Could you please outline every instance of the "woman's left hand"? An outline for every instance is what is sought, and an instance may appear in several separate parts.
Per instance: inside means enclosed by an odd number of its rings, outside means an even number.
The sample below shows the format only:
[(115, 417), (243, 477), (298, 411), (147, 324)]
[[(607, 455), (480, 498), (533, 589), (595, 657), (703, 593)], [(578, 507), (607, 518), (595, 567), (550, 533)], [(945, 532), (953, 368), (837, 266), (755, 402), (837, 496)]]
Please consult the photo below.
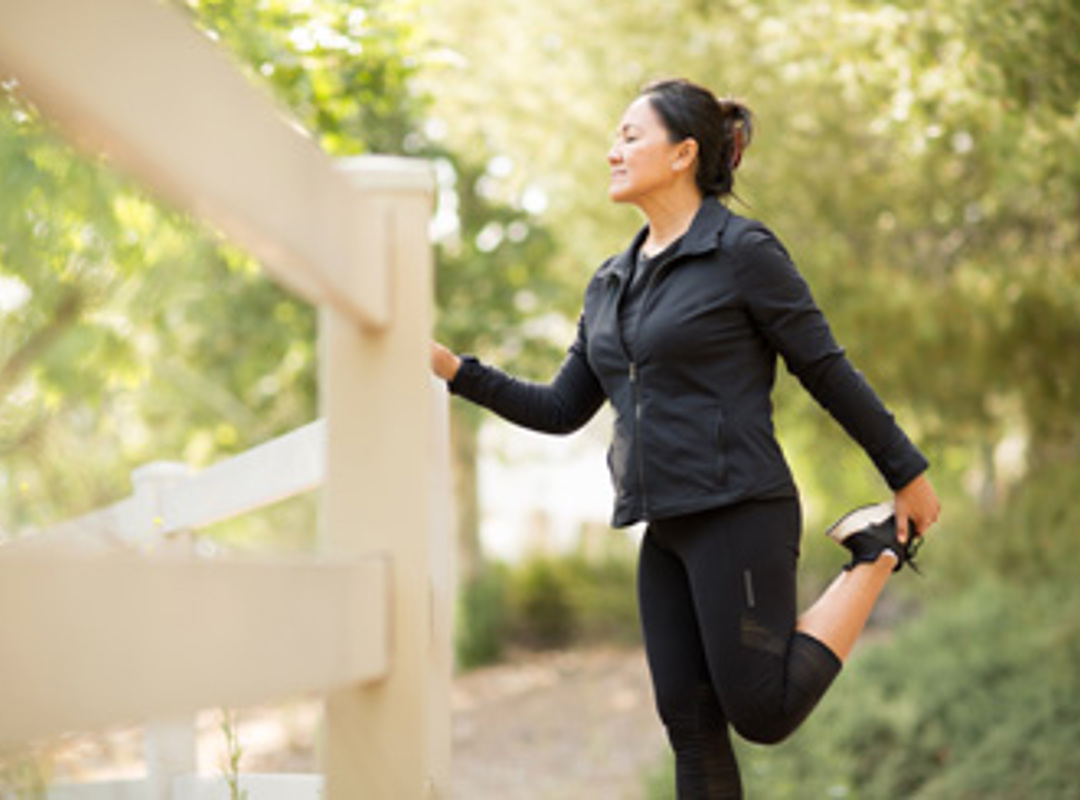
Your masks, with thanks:
[(924, 535), (937, 520), (941, 510), (940, 502), (928, 478), (925, 471), (895, 493), (895, 512), (897, 524), (897, 534), (900, 542), (908, 541), (909, 530), (912, 526), (916, 535)]
[(430, 347), (431, 369), (435, 375), (448, 382), (452, 381), (456, 376), (461, 364), (461, 359), (442, 344), (432, 341)]

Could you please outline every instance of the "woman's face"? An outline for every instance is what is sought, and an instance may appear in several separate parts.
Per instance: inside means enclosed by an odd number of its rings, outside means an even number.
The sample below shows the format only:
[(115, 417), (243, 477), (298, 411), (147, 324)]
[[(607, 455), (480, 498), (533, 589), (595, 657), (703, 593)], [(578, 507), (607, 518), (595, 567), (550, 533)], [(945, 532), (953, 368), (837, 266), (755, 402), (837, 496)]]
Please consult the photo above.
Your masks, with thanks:
[(697, 147), (688, 147), (694, 140), (671, 143), (668, 131), (646, 96), (640, 96), (630, 104), (619, 123), (615, 140), (607, 156), (610, 169), (609, 198), (615, 202), (637, 204), (659, 190), (667, 188), (684, 179), (687, 167), (692, 165)]

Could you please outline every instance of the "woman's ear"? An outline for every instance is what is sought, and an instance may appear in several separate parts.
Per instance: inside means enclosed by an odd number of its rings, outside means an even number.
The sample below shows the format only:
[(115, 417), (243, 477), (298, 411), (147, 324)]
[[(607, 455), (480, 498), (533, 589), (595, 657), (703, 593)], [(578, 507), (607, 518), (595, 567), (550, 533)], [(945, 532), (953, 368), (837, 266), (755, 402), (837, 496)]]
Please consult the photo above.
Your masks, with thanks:
[(675, 156), (672, 162), (672, 169), (677, 171), (687, 169), (693, 166), (697, 158), (699, 146), (696, 140), (688, 137), (681, 142), (676, 147)]

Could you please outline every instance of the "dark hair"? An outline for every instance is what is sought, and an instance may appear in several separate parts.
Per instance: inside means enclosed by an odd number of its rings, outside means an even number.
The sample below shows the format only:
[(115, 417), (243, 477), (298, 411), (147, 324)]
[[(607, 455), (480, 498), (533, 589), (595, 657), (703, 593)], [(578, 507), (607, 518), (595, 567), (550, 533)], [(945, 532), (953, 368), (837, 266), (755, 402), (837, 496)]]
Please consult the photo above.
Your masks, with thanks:
[(724, 197), (732, 193), (734, 184), (734, 172), (740, 163), (743, 151), (749, 146), (753, 131), (753, 117), (749, 108), (740, 102), (729, 98), (718, 98), (708, 89), (683, 79), (671, 79), (652, 82), (644, 87), (640, 94), (647, 98), (667, 129), (672, 143), (692, 138), (698, 143), (698, 165), (695, 179), (703, 195)]

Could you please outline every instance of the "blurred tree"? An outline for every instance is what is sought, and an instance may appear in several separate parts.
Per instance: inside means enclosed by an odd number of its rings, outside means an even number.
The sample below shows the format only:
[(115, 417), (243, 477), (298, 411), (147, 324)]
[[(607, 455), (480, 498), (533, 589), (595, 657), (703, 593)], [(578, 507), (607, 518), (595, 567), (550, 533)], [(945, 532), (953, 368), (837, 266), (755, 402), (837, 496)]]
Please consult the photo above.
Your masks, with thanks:
[[(51, 132), (31, 105), (19, 96), (17, 80), (5, 80), (0, 108), (0, 428), (0, 528), (15, 529), (93, 507), (127, 493), (127, 472), (146, 460), (177, 457), (197, 466), (303, 423), (314, 415), (315, 314), (264, 277), (252, 260), (182, 214), (162, 208), (95, 159), (78, 156)], [(553, 245), (531, 213), (501, 187), (501, 167), (476, 150), (466, 159), (447, 150), (425, 124), (426, 97), (414, 85), (429, 49), (413, 6), (406, 2), (350, 4), (321, 0), (306, 3), (193, 0), (178, 4), (207, 35), (221, 42), (258, 84), (263, 85), (334, 155), (401, 153), (436, 158), (440, 180), (439, 296), (453, 309), (442, 324), (446, 339), (461, 349), (484, 349), (469, 330), (528, 361), (550, 352), (531, 313), (551, 292), (542, 257)]]
[[(438, 315), (435, 336), (456, 352), (479, 354), (525, 374), (543, 375), (560, 357), (556, 343), (566, 322), (565, 305), (569, 292), (550, 267), (556, 247), (551, 235), (503, 183), (508, 164), (496, 155), (481, 164), (444, 150), (435, 154), (439, 188), (439, 208), (436, 218), (437, 254), (436, 296)], [(474, 577), (483, 568), (477, 481), (478, 435), (484, 414), (466, 402), (451, 404), (451, 431), (459, 548), (459, 568), (465, 581)]]
[[(0, 304), (0, 448), (3, 452), (0, 491), (4, 494), (2, 527), (14, 529), (92, 507), (127, 492), (127, 474), (134, 465), (156, 458), (181, 457), (201, 465), (214, 453), (242, 445), (240, 430), (248, 443), (275, 434), (309, 404), (293, 392), (277, 393), (271, 383), (295, 384), (300, 350), (312, 350), (312, 315), (281, 313), (287, 298), (259, 275), (249, 262), (184, 217), (157, 206), (95, 159), (78, 157), (39, 120), (33, 108), (13, 95), (10, 83), (0, 111), (0, 172), (4, 181), (0, 229)], [(277, 318), (278, 329), (267, 329), (266, 318)]]

